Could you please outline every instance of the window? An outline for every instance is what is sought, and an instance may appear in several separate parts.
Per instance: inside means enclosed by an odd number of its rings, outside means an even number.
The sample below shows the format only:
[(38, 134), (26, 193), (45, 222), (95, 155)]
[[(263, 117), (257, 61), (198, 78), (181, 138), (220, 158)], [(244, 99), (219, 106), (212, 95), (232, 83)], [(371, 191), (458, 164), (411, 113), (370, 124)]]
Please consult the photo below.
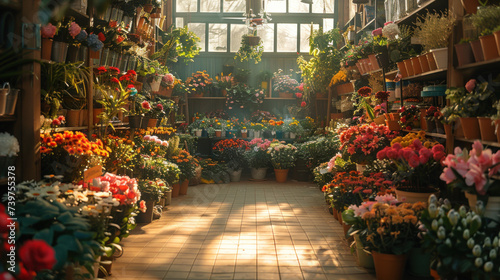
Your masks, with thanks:
[[(223, 3), (224, 14), (225, 13), (236, 13), (236, 12), (240, 13), (244, 13), (246, 9), (246, 1), (244, 0), (224, 0)], [(214, 1), (216, 0), (212, 0)]]
[(302, 3), (301, 0), (289, 0), (289, 13), (309, 13), (309, 4)]
[(200, 0), (200, 12), (205, 12), (216, 13), (220, 12), (220, 0)]
[(208, 51), (211, 52), (227, 52), (227, 24), (209, 24), (209, 34)]
[(324, 18), (323, 21), (323, 30), (324, 32), (328, 31), (332, 29), (334, 29), (334, 19), (332, 18)]
[(232, 24), (231, 27), (231, 31), (230, 42), (231, 40), (230, 47), (230, 52), (237, 52), (239, 49), (241, 45), (242, 36), (247, 33), (247, 26), (244, 24)]
[(287, 5), (286, 0), (268, 0), (266, 1), (265, 2), (265, 8), (267, 12), (274, 13), (286, 13), (286, 7)]
[(181, 17), (177, 17), (175, 20), (175, 25), (177, 28), (184, 27), (184, 18)]
[(188, 29), (193, 32), (200, 38), (200, 42), (198, 43), (201, 49), (201, 51), (205, 51), (205, 37), (206, 39), (205, 30), (205, 24), (203, 23), (188, 23)]
[(262, 30), (261, 28), (258, 32), (259, 37), (260, 36), (263, 43), (264, 52), (274, 52), (274, 41), (275, 35), (274, 28), (274, 24), (264, 24)]
[(334, 10), (333, 4), (334, 6), (334, 4), (332, 0), (314, 0), (312, 6), (312, 12), (315, 13), (322, 13), (333, 14)]
[(297, 52), (297, 24), (277, 24), (277, 51), (280, 52)]
[[(311, 28), (311, 24), (301, 24), (300, 27), (300, 52), (309, 52), (310, 48), (309, 43), (309, 38), (312, 32)], [(312, 27), (313, 30), (318, 30), (319, 28), (319, 24), (313, 24)]]
[(197, 0), (176, 0), (176, 12), (197, 12)]

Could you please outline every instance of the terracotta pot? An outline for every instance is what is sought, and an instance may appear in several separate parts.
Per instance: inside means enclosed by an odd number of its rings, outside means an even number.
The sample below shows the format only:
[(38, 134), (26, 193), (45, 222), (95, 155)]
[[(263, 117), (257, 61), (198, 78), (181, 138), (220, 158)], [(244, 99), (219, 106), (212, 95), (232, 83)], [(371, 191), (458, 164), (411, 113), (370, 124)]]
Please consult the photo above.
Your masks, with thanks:
[(129, 121), (129, 124), (130, 128), (135, 128), (133, 129), (140, 128), (141, 128), (142, 120), (142, 116), (130, 116), (128, 117)]
[(445, 47), (445, 48), (434, 49), (430, 51), (434, 56), (434, 59), (436, 63), (437, 69), (447, 69), (448, 65), (448, 48)]
[(373, 256), (376, 275), (377, 280), (398, 280), (402, 279), (404, 272), (408, 255), (402, 255), (384, 254), (372, 251), (372, 256)]
[(142, 129), (146, 129), (148, 128), (149, 120), (151, 118), (147, 117), (143, 117), (142, 119), (141, 126)]
[(401, 126), (399, 125), (398, 121), (386, 120), (386, 124), (389, 129), (395, 131), (399, 131), (401, 130)]
[(152, 118), (151, 117), (148, 121), (147, 127), (156, 127), (158, 122), (158, 119)]
[(220, 130), (216, 130), (215, 132), (215, 136), (218, 138), (221, 137), (222, 131)]
[(80, 125), (80, 120), (81, 110), (73, 110), (69, 109), (68, 111), (67, 109), (66, 120), (66, 126), (71, 127), (79, 127)]
[[(430, 269), (430, 273), (431, 275), (434, 279), (435, 280), (439, 280), (441, 279), (439, 275), (436, 270), (432, 269)], [(464, 0), (466, 1), (468, 0)]]
[(484, 57), (485, 60), (489, 60), (494, 59), (500, 56), (498, 50), (495, 37), (493, 34), (489, 34), (491, 35), (481, 36), (480, 39), (481, 45)]
[(358, 70), (362, 76), (364, 73), (364, 72), (360, 62), (358, 62), (360, 61), (356, 62), (356, 66), (358, 69)]
[(481, 136), (481, 140), (486, 141), (490, 141), (492, 142), (497, 140), (497, 138), (495, 132), (495, 128), (493, 124), (492, 126), (492, 119), (488, 117), (478, 117), (478, 119), (480, 130)]
[(480, 139), (480, 132), (478, 119), (476, 117), (464, 118), (460, 117), (460, 122), (463, 129), (465, 139), (472, 140)]
[(68, 48), (66, 60), (66, 62), (72, 62), (72, 63), (77, 61), (78, 59), (78, 55), (80, 47), (81, 46), (69, 45)]
[(469, 207), (472, 209), (470, 210), (476, 211), (477, 198), (477, 194), (474, 194), (469, 192), (465, 192), (464, 194), (468, 201), (469, 205)]
[(332, 214), (334, 218), (334, 219), (338, 220), (338, 213), (337, 209), (332, 207), (333, 208), (331, 208), (333, 213)]
[[(222, 96), (225, 97), (227, 96), (227, 90), (226, 89), (222, 89), (221, 92)], [(262, 83), (264, 83), (263, 81)]]
[(344, 234), (344, 235), (347, 239), (348, 237), (349, 239), (348, 232), (351, 227), (351, 225), (348, 225), (344, 223), (343, 225), (342, 223)]
[(412, 58), (411, 58), (413, 69), (413, 71), (414, 75), (418, 75), (422, 73), (422, 68), (420, 64), (420, 61), (418, 57), (414, 57)]
[(429, 197), (433, 194), (437, 196), (438, 196), (439, 192), (431, 192), (421, 193), (406, 191), (396, 189), (396, 196), (399, 201), (403, 201), (407, 203), (423, 202), (427, 202)]
[(467, 14), (476, 14), (477, 10), (477, 8), (479, 5), (479, 1), (477, 0), (461, 0), (461, 2)]
[(41, 58), (45, 60), (49, 60), (51, 59), (52, 47), (53, 40), (48, 38), (42, 38), (42, 45), (41, 54)]
[(445, 133), (444, 128), (444, 126), (442, 122), (438, 120), (435, 120), (436, 128), (436, 133), (443, 134)]
[(464, 131), (462, 125), (460, 121), (455, 121), (454, 123), (454, 127), (453, 132), (456, 138), (457, 137), (464, 137)]
[(151, 13), (151, 12), (153, 9), (153, 5), (151, 4), (145, 4), (143, 8), (146, 13)]
[(103, 112), (103, 109), (101, 108), (94, 108), (93, 111), (93, 123), (95, 124), (99, 124), (100, 122), (100, 118), (97, 116)]
[(249, 46), (255, 46), (259, 45), (260, 41), (260, 37), (258, 36), (247, 36), (246, 39)]
[(146, 206), (146, 212), (142, 213), (141, 211), (136, 217), (136, 222), (139, 223), (151, 223), (153, 219), (153, 210), (155, 203), (155, 201), (153, 200), (145, 200)]
[(287, 180), (288, 173), (289, 169), (273, 169), (275, 170), (275, 174), (276, 180), (278, 183), (285, 183)]
[(421, 55), (419, 56), (418, 56), (422, 70), (423, 73), (431, 71), (430, 70), (430, 68), (428, 60), (426, 55)]
[(374, 71), (380, 69), (379, 65), (377, 61), (376, 56), (375, 54), (370, 54), (368, 57), (370, 61), (371, 65), (371, 69)]
[(399, 61), (401, 62), (397, 62), (397, 66), (401, 75), (402, 75), (402, 78), (405, 78), (409, 76), (408, 73), (407, 69), (406, 71), (406, 66), (404, 61)]
[(79, 125), (77, 126), (87, 126), (88, 124), (89, 117), (88, 114), (88, 109), (82, 109), (81, 111), (80, 109)]
[(241, 132), (241, 138), (248, 138), (248, 132)]
[(499, 142), (500, 144), (500, 120), (495, 120), (495, 130), (498, 144)]
[(406, 69), (408, 73), (409, 78), (410, 77), (415, 75), (414, 72), (414, 71), (411, 59), (408, 59), (404, 61)]
[(458, 62), (458, 66), (469, 64), (474, 62), (474, 56), (470, 43), (466, 43), (462, 44), (455, 44), (454, 47), (455, 49)]
[(498, 53), (500, 54), (500, 30), (493, 33), (493, 34), (495, 38), (496, 42), (497, 48)]
[(450, 124), (444, 124), (444, 130), (447, 137), (447, 138), (449, 137), (453, 137), (452, 125)]
[(431, 71), (436, 70), (437, 68), (436, 62), (434, 58), (434, 55), (430, 52), (425, 55), (427, 58), (429, 65), (430, 72)]
[(172, 197), (178, 197), (180, 192), (181, 184), (179, 182), (172, 184)]
[(425, 118), (426, 113), (426, 109), (421, 108), (420, 111), (420, 128), (423, 130), (427, 130), (427, 122)]
[(279, 92), (279, 97), (282, 98), (293, 98), (293, 93), (287, 92)]
[(480, 40), (478, 40), (470, 42), (471, 48), (472, 49), (475, 61), (475, 62), (479, 62), (484, 61), (484, 56)]
[(184, 180), (180, 186), (179, 193), (179, 195), (186, 195), (188, 190), (189, 182), (189, 180)]

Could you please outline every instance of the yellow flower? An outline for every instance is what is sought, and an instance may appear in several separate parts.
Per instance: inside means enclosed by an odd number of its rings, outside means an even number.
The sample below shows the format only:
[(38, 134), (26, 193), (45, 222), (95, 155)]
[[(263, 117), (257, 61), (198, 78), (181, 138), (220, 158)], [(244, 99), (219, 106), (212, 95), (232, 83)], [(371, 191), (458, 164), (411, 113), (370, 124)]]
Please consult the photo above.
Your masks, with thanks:
[(408, 222), (413, 224), (415, 225), (418, 221), (417, 217), (413, 215), (408, 215), (404, 217), (404, 221), (408, 223)]
[(403, 222), (403, 217), (402, 217), (398, 215), (394, 215), (396, 216), (391, 216), (392, 222), (394, 224), (398, 224)]
[(377, 232), (379, 235), (383, 235), (385, 230), (383, 227), (379, 227), (377, 228)]

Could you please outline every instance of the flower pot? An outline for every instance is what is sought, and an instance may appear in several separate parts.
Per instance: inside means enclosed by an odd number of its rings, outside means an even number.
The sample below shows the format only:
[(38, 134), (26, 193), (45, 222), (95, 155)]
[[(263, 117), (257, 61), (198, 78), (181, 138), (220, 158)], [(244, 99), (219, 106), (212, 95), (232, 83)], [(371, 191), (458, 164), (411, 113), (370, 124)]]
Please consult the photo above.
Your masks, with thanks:
[(282, 98), (293, 98), (294, 94), (293, 96), (293, 93), (289, 92), (279, 92), (279, 97)]
[(103, 109), (101, 108), (93, 108), (93, 123), (95, 124), (99, 124), (100, 122), (100, 118), (98, 117), (103, 111)]
[(67, 109), (66, 120), (66, 125), (69, 127), (79, 127), (80, 125), (80, 120), (81, 110), (73, 110), (69, 109), (68, 111)]
[(405, 66), (408, 74), (409, 77), (410, 75), (410, 77), (415, 75), (414, 72), (414, 71), (411, 59), (408, 59), (404, 61)]
[(181, 188), (181, 184), (179, 182), (172, 184), (172, 197), (174, 198), (179, 196), (180, 188)]
[(373, 257), (377, 280), (398, 280), (402, 279), (408, 255), (401, 255), (385, 254), (372, 251), (372, 255)]
[(222, 133), (222, 131), (220, 130), (215, 130), (215, 136), (218, 138), (220, 138)]
[(454, 46), (458, 62), (458, 66), (466, 65), (474, 62), (474, 55), (472, 51), (471, 44), (469, 43), (464, 43), (462, 44), (455, 44)]
[(431, 257), (430, 253), (425, 252), (425, 250), (421, 248), (413, 248), (410, 252), (408, 258), (408, 266), (409, 270), (408, 273), (413, 276), (420, 277), (430, 277), (430, 273)]
[(279, 183), (285, 183), (287, 180), (288, 173), (289, 169), (274, 169), (275, 173), (276, 181)]
[(370, 54), (368, 57), (369, 61), (370, 59), (371, 66), (371, 70), (375, 71), (376, 70), (380, 69), (379, 65), (377, 61), (376, 54)]
[(254, 139), (257, 138), (262, 138), (262, 132), (260, 131), (254, 130)]
[(202, 174), (202, 167), (200, 165), (195, 168), (195, 176), (189, 180), (189, 186), (194, 186), (199, 185), (201, 180)]
[(406, 71), (406, 66), (404, 61), (399, 61), (401, 62), (397, 62), (397, 66), (402, 77), (403, 78), (405, 78), (409, 76), (408, 73), (407, 69)]
[(87, 126), (88, 124), (88, 109), (83, 109), (81, 111), (80, 109), (79, 125), (77, 126)]
[(153, 78), (153, 80), (150, 84), (152, 93), (153, 92), (158, 92), (161, 84), (161, 79), (159, 78)]
[(430, 51), (434, 56), (435, 61), (436, 63), (437, 69), (447, 69), (448, 65), (448, 48), (444, 47), (446, 48), (434, 49)]
[(71, 63), (78, 61), (78, 57), (80, 46), (70, 45), (69, 44), (66, 58), (66, 62), (73, 62)]
[(405, 191), (398, 189), (396, 189), (396, 196), (398, 200), (407, 203), (423, 202), (427, 202), (429, 197), (433, 194), (437, 196), (440, 193), (436, 191), (432, 192), (427, 192), (421, 193), (415, 192)]
[(151, 118), (147, 117), (143, 117), (142, 119), (141, 126), (142, 129), (146, 129), (148, 128), (149, 120)]
[(387, 69), (390, 65), (390, 60), (389, 53), (387, 47), (383, 47), (381, 51), (375, 56), (378, 64), (379, 68), (383, 68)]
[(248, 138), (248, 131), (246, 130), (241, 130), (241, 138)]
[(426, 119), (425, 122), (426, 120), (427, 130), (428, 132), (432, 133), (436, 132), (436, 122), (434, 120), (430, 120)]
[(55, 62), (59, 62), (60, 63), (65, 62), (67, 54), (68, 48), (68, 44), (64, 42), (53, 41), (52, 47), (51, 60)]
[(478, 117), (479, 126), (480, 128), (481, 140), (486, 141), (496, 141), (497, 139), (495, 132), (495, 128), (492, 124), (492, 119), (488, 117)]
[(437, 68), (436, 62), (434, 56), (431, 52), (429, 52), (425, 55), (428, 61), (429, 65), (430, 71), (436, 70)]
[(41, 58), (45, 60), (51, 60), (51, 56), (52, 50), (53, 40), (48, 38), (42, 38)]
[(196, 92), (198, 93), (193, 93), (189, 96), (191, 97), (195, 97), (197, 98), (202, 97), (204, 96), (204, 92)]
[(257, 46), (260, 42), (260, 37), (258, 36), (247, 36), (246, 39), (249, 46)]
[(240, 182), (241, 178), (242, 169), (238, 169), (240, 170), (232, 170), (228, 173), (230, 173), (230, 176), (231, 182)]
[(356, 66), (361, 75), (365, 74), (364, 73), (362, 66), (361, 68), (361, 63), (360, 62), (356, 62)]
[(381, 115), (373, 119), (373, 122), (377, 124), (378, 125), (386, 124), (385, 123), (385, 116), (383, 115)]
[(141, 211), (136, 217), (136, 222), (139, 223), (151, 223), (153, 219), (153, 211), (155, 203), (155, 201), (153, 200), (145, 200), (146, 206), (146, 212), (142, 213)]
[(495, 120), (495, 131), (497, 139), (497, 142), (500, 143), (500, 120)]
[(435, 120), (436, 128), (436, 133), (443, 134), (445, 133), (444, 128), (444, 126), (442, 122), (438, 120)]
[(500, 221), (500, 196), (489, 196), (488, 198), (488, 202), (486, 203), (484, 217), (486, 217), (496, 221)]
[(354, 239), (356, 243), (356, 247), (357, 261), (358, 265), (364, 268), (374, 269), (374, 264), (372, 255), (369, 254), (364, 251), (362, 243), (360, 238), (359, 233), (358, 233), (354, 235)]
[(203, 128), (201, 137), (206, 138), (208, 138), (208, 134), (207, 130), (204, 129)]
[(496, 42), (497, 48), (498, 53), (500, 54), (500, 30), (493, 33), (493, 34), (495, 38)]
[(292, 132), (290, 132), (290, 139), (295, 139), (296, 137), (296, 133)]
[(264, 180), (266, 177), (267, 168), (251, 168), (251, 175), (253, 180)]
[(421, 65), (420, 66), (420, 61), (418, 57), (414, 57), (412, 58), (411, 58), (413, 69), (414, 75), (418, 75), (422, 73), (423, 71)]
[(201, 137), (202, 135), (203, 130), (201, 129), (195, 129), (194, 132), (196, 137)]
[(360, 164), (356, 163), (356, 170), (359, 172), (364, 172), (366, 168), (367, 165), (365, 164)]
[(453, 137), (452, 125), (450, 124), (443, 124), (445, 133), (447, 138)]
[[(344, 235), (344, 236), (346, 239), (350, 239), (351, 238), (348, 234), (349, 229), (353, 226), (351, 225), (349, 225), (344, 223), (342, 224)], [(348, 242), (349, 244), (352, 242)]]
[(475, 62), (479, 62), (484, 61), (484, 56), (480, 40), (470, 41), (471, 48), (474, 56)]
[(183, 181), (180, 187), (179, 191), (179, 195), (187, 195), (188, 188), (189, 184), (189, 179), (188, 181), (187, 179)]
[(167, 206), (171, 204), (172, 194), (172, 189), (168, 189), (170, 190), (164, 192), (165, 201), (164, 206)]
[(282, 139), (284, 138), (283, 131), (279, 130), (277, 131), (276, 132), (276, 138), (278, 139)]
[(89, 51), (89, 55), (90, 59), (94, 59), (100, 61), (102, 52), (102, 49), (98, 51), (90, 50)]
[(147, 127), (156, 127), (158, 122), (158, 119), (154, 118), (150, 118), (148, 121)]
[(461, 2), (467, 14), (476, 14), (477, 10), (477, 8), (479, 5), (479, 1), (477, 0), (461, 0)]
[(441, 280), (441, 277), (439, 275), (436, 270), (431, 268), (430, 270), (430, 274), (433, 278), (435, 280)]
[(476, 211), (477, 198), (477, 194), (469, 193), (471, 192), (465, 192), (464, 194), (468, 201), (470, 209), (474, 211)]
[(423, 73), (431, 71), (430, 70), (430, 68), (428, 60), (426, 55), (421, 55), (417, 57), (419, 59), (422, 70)]
[(129, 116), (129, 124), (130, 128), (134, 128), (134, 129), (142, 127), (141, 126), (142, 120), (142, 116)]
[(330, 207), (328, 208), (331, 209), (332, 209), (332, 214), (334, 218), (334, 219), (338, 220), (338, 212), (336, 208)]
[(480, 139), (480, 132), (478, 119), (476, 117), (472, 117), (466, 118), (460, 117), (460, 122), (463, 129), (465, 139), (472, 140)]
[(399, 131), (401, 130), (401, 126), (400, 126), (398, 121), (390, 120), (386, 120), (386, 124), (389, 129), (395, 131)]
[(484, 60), (490, 60), (499, 57), (499, 54), (496, 42), (495, 36), (492, 34), (488, 35), (479, 37), (481, 45), (484, 57)]

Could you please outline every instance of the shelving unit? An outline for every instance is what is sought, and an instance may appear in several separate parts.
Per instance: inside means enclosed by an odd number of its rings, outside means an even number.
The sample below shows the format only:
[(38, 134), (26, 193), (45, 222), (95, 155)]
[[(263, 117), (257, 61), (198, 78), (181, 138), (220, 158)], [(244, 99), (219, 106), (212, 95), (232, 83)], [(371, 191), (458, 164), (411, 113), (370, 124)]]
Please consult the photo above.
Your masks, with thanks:
[(420, 81), (424, 81), (441, 80), (439, 79), (445, 80), (446, 78), (447, 73), (447, 69), (439, 69), (431, 71), (412, 76), (404, 78), (403, 79), (403, 80), (410, 81), (416, 81), (416, 80)]
[(427, 0), (429, 1), (425, 2), (419, 7), (418, 8), (402, 18), (398, 19), (400, 20), (395, 21), (395, 23), (403, 25), (413, 25), (416, 21), (417, 17), (423, 13), (427, 10), (441, 10), (447, 7), (448, 5), (448, 1), (438, 0)]

